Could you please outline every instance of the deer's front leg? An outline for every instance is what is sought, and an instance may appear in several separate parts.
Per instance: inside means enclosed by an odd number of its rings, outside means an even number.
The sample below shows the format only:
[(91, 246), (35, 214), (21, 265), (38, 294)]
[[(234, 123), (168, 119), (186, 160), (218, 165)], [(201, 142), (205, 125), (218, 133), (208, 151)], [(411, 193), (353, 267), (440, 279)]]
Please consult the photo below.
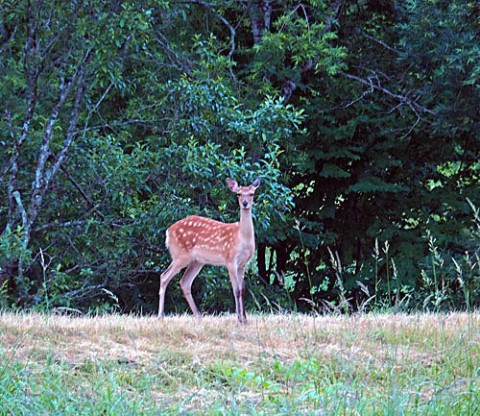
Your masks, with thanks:
[(231, 283), (234, 297), (235, 301), (236, 313), (239, 324), (243, 324), (244, 322), (242, 314), (243, 306), (241, 303), (242, 299), (240, 292), (240, 288), (237, 273), (237, 269), (236, 265), (227, 265), (228, 270)]
[(244, 278), (245, 272), (245, 266), (239, 266), (237, 270), (237, 281), (239, 288), (239, 301), (240, 311), (239, 311), (241, 319), (240, 320), (241, 323), (246, 324), (247, 322), (245, 309), (244, 304), (245, 282)]

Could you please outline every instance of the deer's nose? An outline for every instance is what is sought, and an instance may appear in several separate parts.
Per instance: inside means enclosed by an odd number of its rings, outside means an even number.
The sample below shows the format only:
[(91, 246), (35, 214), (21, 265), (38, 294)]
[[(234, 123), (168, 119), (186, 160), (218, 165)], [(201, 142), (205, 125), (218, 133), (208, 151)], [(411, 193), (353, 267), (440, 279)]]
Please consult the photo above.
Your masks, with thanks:
[(248, 205), (248, 201), (244, 200), (242, 203), (242, 205), (246, 208)]

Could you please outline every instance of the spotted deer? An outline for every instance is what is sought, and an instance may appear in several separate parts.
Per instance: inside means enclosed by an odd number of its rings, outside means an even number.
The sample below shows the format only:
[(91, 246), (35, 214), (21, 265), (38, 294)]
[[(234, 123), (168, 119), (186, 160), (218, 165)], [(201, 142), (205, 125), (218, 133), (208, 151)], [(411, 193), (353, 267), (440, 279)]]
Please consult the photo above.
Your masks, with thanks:
[(193, 215), (180, 220), (169, 227), (166, 233), (166, 244), (172, 257), (172, 261), (168, 268), (163, 272), (160, 278), (159, 303), (159, 317), (164, 317), (164, 307), (165, 295), (168, 284), (174, 276), (186, 267), (185, 271), (180, 281), (181, 288), (190, 308), (195, 316), (201, 316), (200, 312), (195, 303), (191, 293), (191, 285), (204, 265), (212, 265), (223, 266), (227, 268), (233, 291), (235, 302), (237, 319), (240, 324), (246, 324), (246, 317), (243, 300), (244, 294), (244, 278), (245, 268), (254, 255), (255, 247), (255, 241), (252, 217), (252, 208), (255, 192), (260, 184), (258, 177), (250, 186), (240, 186), (233, 179), (227, 179), (228, 188), (237, 194), (240, 208), (240, 221), (235, 223), (224, 223), (207, 218)]

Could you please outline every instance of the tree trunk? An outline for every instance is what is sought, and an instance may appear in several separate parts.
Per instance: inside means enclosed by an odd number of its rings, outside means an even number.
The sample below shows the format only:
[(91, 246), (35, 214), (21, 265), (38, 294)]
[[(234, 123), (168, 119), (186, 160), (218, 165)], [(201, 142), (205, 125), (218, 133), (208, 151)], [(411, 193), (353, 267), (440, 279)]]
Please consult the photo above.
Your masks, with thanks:
[(264, 243), (258, 243), (257, 246), (257, 261), (258, 273), (261, 279), (265, 281), (266, 282), (268, 282), (267, 276), (266, 263), (266, 244)]
[(243, 4), (247, 9), (250, 19), (254, 44), (256, 45), (261, 43), (263, 36), (265, 31), (269, 31), (270, 29), (272, 8), (271, 4), (273, 0), (248, 0)]
[[(87, 68), (91, 58), (91, 51), (87, 49), (84, 54), (77, 60), (75, 73), (71, 74), (71, 50), (67, 48), (57, 60), (55, 67), (48, 67), (46, 63), (50, 51), (46, 45), (56, 42), (57, 33), (43, 43), (40, 39), (40, 24), (35, 14), (35, 5), (29, 8), (27, 35), (25, 46), (24, 71), (26, 85), (25, 97), (26, 105), (22, 127), (13, 143), (11, 155), (1, 168), (0, 175), (0, 185), (4, 184), (7, 190), (8, 205), (5, 225), (0, 235), (6, 238), (12, 233), (17, 232), (17, 227), (21, 226), (21, 248), (15, 259), (11, 259), (5, 264), (0, 265), (1, 271), (5, 278), (13, 279), (19, 299), (26, 296), (26, 287), (23, 276), (33, 226), (39, 216), (44, 198), (54, 177), (65, 160), (77, 131), (81, 105), (85, 99)], [(42, 85), (42, 76), (53, 69), (59, 81), (56, 99), (45, 122), (41, 143), (35, 155), (36, 161), (35, 170), (30, 173), (31, 186), (29, 190), (19, 182), (19, 162), (22, 158), (25, 142), (30, 140), (32, 123), (39, 112), (39, 106), (44, 98), (42, 94), (47, 90)], [(56, 132), (55, 127), (62, 118), (66, 120), (63, 141), (54, 147)], [(12, 122), (11, 135), (16, 131)], [(23, 171), (22, 176), (28, 179), (28, 174)]]

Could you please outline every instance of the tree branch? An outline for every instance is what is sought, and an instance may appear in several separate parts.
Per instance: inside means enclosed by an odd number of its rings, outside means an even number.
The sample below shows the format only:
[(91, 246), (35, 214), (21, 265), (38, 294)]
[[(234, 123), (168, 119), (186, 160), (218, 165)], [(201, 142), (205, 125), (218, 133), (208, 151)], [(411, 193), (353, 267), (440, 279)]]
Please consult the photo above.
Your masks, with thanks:
[(401, 52), (398, 50), (392, 47), (385, 42), (381, 40), (375, 38), (366, 32), (365, 31), (364, 35), (366, 38), (380, 45), (386, 49), (396, 54), (397, 55), (401, 55)]
[[(343, 10), (344, 0), (338, 0), (330, 6), (331, 12), (330, 16), (326, 19), (324, 32), (326, 33), (330, 32), (333, 28), (334, 23), (338, 20)], [(298, 83), (291, 78), (287, 79), (281, 87), (281, 93), (283, 98), (285, 102), (288, 102), (296, 89), (298, 88)], [(307, 75), (314, 67), (314, 62), (311, 58), (305, 62), (301, 68), (300, 73), (300, 79), (303, 80)], [(300, 8), (302, 9), (304, 16), (309, 28), (310, 26), (308, 22), (308, 15), (304, 5), (300, 4), (301, 5), (297, 5), (294, 11)]]
[[(44, 133), (44, 138), (41, 148), (35, 176), (35, 180), (32, 186), (32, 192), (29, 210), (29, 229), (38, 215), (38, 211), (42, 203), (45, 194), (51, 181), (64, 161), (74, 138), (80, 110), (80, 105), (84, 97), (86, 70), (87, 65), (90, 59), (90, 50), (87, 50), (78, 68), (71, 81), (64, 85), (61, 89), (59, 98), (53, 110)], [(66, 136), (62, 144), (61, 149), (54, 158), (51, 168), (46, 170), (45, 165), (48, 158), (53, 156), (50, 150), (50, 143), (53, 137), (53, 126), (58, 117), (59, 110), (64, 104), (68, 95), (73, 88), (75, 84), (76, 90), (74, 100), (69, 118), (69, 124), (67, 129)]]
[(207, 3), (202, 0), (191, 0), (192, 3), (195, 3), (200, 5), (212, 11), (219, 20), (229, 29), (230, 33), (230, 50), (228, 56), (231, 59), (235, 50), (236, 45), (235, 44), (236, 31), (235, 31), (234, 27), (230, 24), (228, 20), (213, 8), (213, 6)]
[(71, 175), (65, 167), (61, 166), (60, 169), (65, 175), (68, 179), (73, 185), (80, 193), (83, 198), (88, 204), (92, 210), (98, 214), (102, 220), (105, 220), (105, 217), (102, 212), (98, 210), (96, 206), (89, 196), (86, 193), (80, 185)]
[(397, 94), (393, 92), (389, 89), (383, 86), (380, 82), (378, 76), (372, 76), (365, 78), (355, 75), (343, 72), (340, 72), (341, 75), (345, 77), (356, 81), (370, 88), (370, 92), (377, 91), (381, 92), (389, 97), (394, 99), (399, 102), (399, 106), (403, 105), (407, 105), (414, 113), (418, 117), (422, 119), (422, 114), (437, 115), (434, 111), (427, 108), (419, 104), (415, 101), (404, 95)]
[(330, 7), (332, 11), (332, 13), (325, 26), (325, 32), (329, 32), (331, 31), (334, 24), (340, 17), (342, 13), (344, 4), (344, 0), (337, 0), (337, 1), (333, 3)]
[(35, 233), (41, 232), (51, 228), (65, 228), (72, 227), (81, 226), (85, 225), (88, 221), (89, 220), (74, 220), (72, 221), (67, 221), (62, 223), (56, 222), (46, 223), (40, 226), (35, 228), (33, 231)]
[[(38, 92), (38, 79), (40, 74), (39, 70), (35, 71), (25, 68), (25, 72), (27, 76), (26, 84), (27, 82), (26, 96), (28, 100), (28, 105), (20, 136), (17, 139), (14, 145), (14, 151), (12, 155), (5, 165), (2, 168), (0, 175), (0, 185), (9, 171), (10, 171), (12, 178), (10, 182), (12, 185), (16, 178), (17, 173), (15, 169), (13, 171), (10, 169), (17, 167), (17, 162), (22, 144), (28, 136), (30, 131), (30, 127), (34, 116), (38, 98), (37, 94)], [(27, 45), (34, 40), (29, 38), (27, 41)], [(30, 32), (28, 36), (31, 36)]]
[(8, 46), (8, 45), (13, 39), (14, 38), (18, 28), (16, 26), (10, 33), (7, 29), (3, 24), (4, 23), (0, 23), (0, 33), (3, 37), (1, 46), (0, 47), (0, 54), (4, 52)]
[(90, 49), (85, 53), (83, 61), (79, 69), (75, 98), (70, 115), (69, 124), (64, 142), (63, 142), (61, 150), (58, 154), (49, 176), (50, 178), (54, 176), (65, 159), (75, 136), (76, 126), (77, 126), (80, 110), (81, 103), (84, 98), (85, 90), (86, 68), (90, 58)]
[(28, 218), (27, 213), (24, 207), (19, 191), (13, 191), (12, 195), (16, 202), (22, 218), (22, 226), (24, 230), (26, 230), (28, 222)]
[(50, 144), (53, 137), (53, 129), (59, 115), (60, 110), (63, 106), (73, 86), (73, 80), (66, 82), (63, 77), (59, 88), (60, 92), (58, 99), (53, 108), (45, 127), (39, 156), (35, 173), (35, 178), (33, 184), (31, 206), (36, 204), (35, 200), (39, 197), (44, 186), (45, 176), (45, 165), (50, 155)]

